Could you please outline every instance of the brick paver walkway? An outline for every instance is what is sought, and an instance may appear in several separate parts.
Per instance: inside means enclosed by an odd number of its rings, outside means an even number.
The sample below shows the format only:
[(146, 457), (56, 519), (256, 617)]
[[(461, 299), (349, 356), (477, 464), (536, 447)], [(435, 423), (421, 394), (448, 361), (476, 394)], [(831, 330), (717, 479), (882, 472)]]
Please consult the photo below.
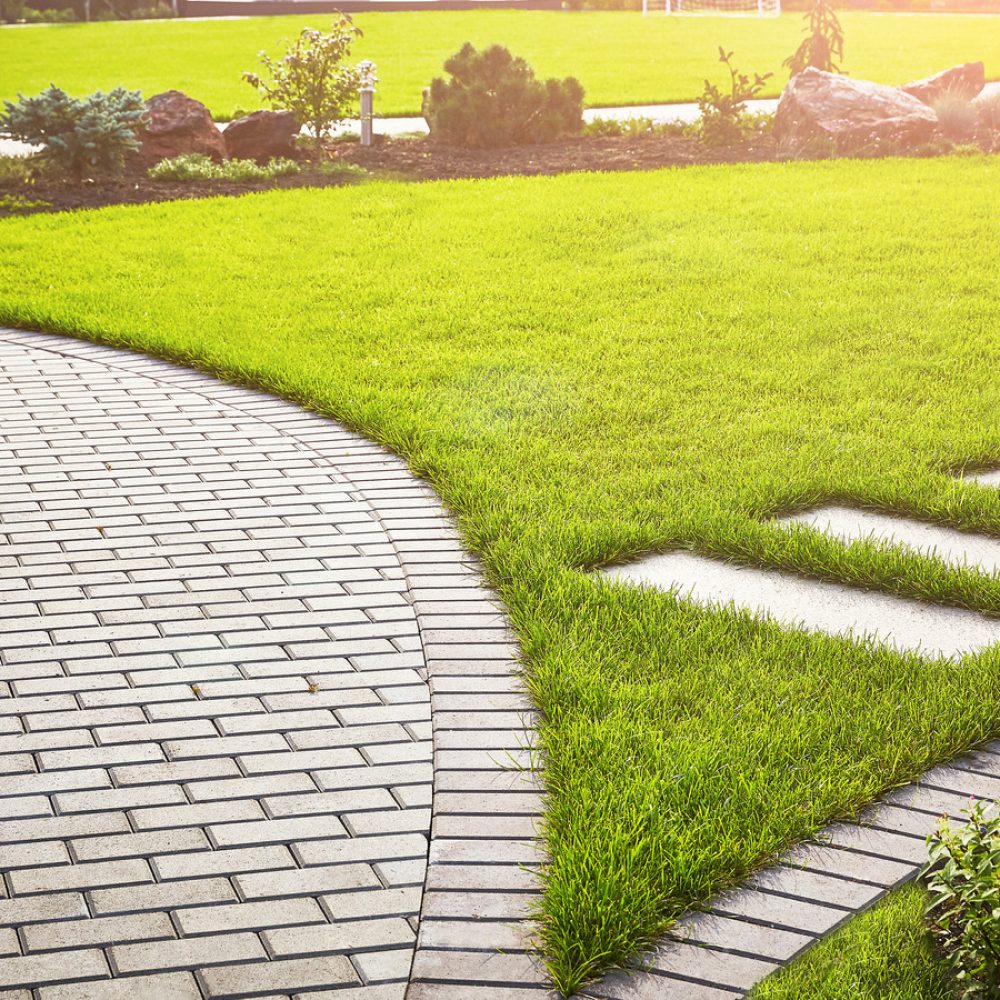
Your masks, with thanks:
[[(432, 493), (381, 449), (288, 403), (140, 356), (51, 337), (0, 330), (0, 937), (0, 996), (6, 1000), (309, 996), (356, 1000), (541, 995), (540, 973), (528, 955), (524, 921), (533, 894), (539, 788), (505, 763), (508, 755), (525, 762), (527, 703), (517, 684), (514, 647), (505, 622)], [(433, 752), (436, 756), (433, 834), (428, 875)]]

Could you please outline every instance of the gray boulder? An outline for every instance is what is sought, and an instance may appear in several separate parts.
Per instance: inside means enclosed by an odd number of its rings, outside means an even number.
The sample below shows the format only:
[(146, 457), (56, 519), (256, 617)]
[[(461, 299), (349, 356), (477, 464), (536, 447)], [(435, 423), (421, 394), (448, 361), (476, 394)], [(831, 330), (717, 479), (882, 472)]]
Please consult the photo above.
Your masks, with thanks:
[(907, 84), (902, 88), (905, 92), (931, 106), (942, 96), (952, 94), (970, 100), (980, 93), (985, 85), (985, 68), (983, 62), (971, 62), (948, 69), (929, 77)]
[(872, 144), (892, 143), (900, 148), (912, 148), (930, 140), (937, 130), (937, 117), (930, 107), (901, 89), (809, 68), (792, 78), (782, 93), (776, 113), (774, 130), (777, 141), (793, 152), (805, 149), (818, 142), (831, 146), (841, 154), (858, 151)]

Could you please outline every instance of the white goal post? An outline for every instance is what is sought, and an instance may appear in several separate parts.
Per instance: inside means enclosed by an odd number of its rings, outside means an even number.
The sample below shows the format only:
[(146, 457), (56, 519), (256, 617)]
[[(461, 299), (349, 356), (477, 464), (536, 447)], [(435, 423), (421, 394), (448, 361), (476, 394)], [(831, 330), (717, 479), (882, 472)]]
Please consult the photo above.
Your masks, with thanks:
[(642, 15), (661, 11), (668, 15), (740, 16), (753, 17), (773, 17), (781, 14), (781, 0), (662, 0), (662, 8), (658, 0), (642, 0)]

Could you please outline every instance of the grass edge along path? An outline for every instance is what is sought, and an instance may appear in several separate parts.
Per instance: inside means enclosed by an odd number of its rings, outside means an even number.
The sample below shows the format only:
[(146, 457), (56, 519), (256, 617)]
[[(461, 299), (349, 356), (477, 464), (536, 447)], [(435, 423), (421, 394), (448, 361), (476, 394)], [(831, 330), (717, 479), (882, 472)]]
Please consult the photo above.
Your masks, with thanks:
[[(472, 11), (445, 12), (360, 13), (355, 20), (366, 34), (355, 46), (354, 57), (375, 59), (380, 79), (375, 110), (380, 115), (419, 115), (422, 91), (442, 71), (442, 63), (468, 40), (478, 45), (502, 42), (529, 62), (540, 76), (578, 76), (590, 107), (694, 100), (702, 93), (705, 78), (724, 84), (724, 71), (717, 59), (719, 45), (735, 51), (735, 62), (743, 71), (773, 72), (765, 96), (777, 96), (788, 77), (781, 64), (800, 41), (802, 22), (799, 12), (776, 19), (642, 16), (637, 12)], [(264, 48), (273, 55), (304, 26), (322, 27), (332, 15), (297, 15), (232, 20), (111, 22), (0, 28), (0, 99), (39, 92), (52, 82), (77, 95), (122, 84), (150, 94), (176, 88), (206, 103), (216, 117), (229, 118), (240, 109), (259, 108), (255, 92), (242, 81), (242, 71), (257, 69), (257, 53)], [(846, 36), (844, 70), (853, 76), (898, 85), (968, 60), (983, 59), (988, 73), (1000, 77), (1000, 16), (877, 14), (847, 11), (841, 14)]]
[(828, 938), (822, 940), (788, 966), (765, 979), (749, 994), (748, 1000), (910, 1000), (956, 1000), (955, 985), (946, 967), (936, 959), (922, 918), (927, 904), (927, 893), (919, 885), (909, 884), (892, 893), (869, 910), (853, 919)]
[(83, 336), (183, 361), (306, 403), (393, 448), (435, 486), (511, 612), (539, 708), (549, 798), (545, 834), (551, 856), (542, 911), (542, 942), (554, 981), (567, 991), (651, 941), (677, 914), (883, 790), (1000, 733), (1000, 660), (995, 649), (953, 664), (781, 629), (740, 613), (701, 610), (671, 596), (595, 581), (585, 568), (673, 544), (1000, 613), (1000, 581), (866, 545), (843, 546), (810, 531), (787, 533), (768, 526), (766, 515), (838, 498), (1000, 535), (999, 491), (955, 483), (950, 468), (1000, 459), (994, 358), (998, 345), (996, 159), (977, 157), (923, 161), (833, 162), (421, 184), (374, 183), (355, 189), (291, 192), (9, 220), (0, 224), (0, 323)]

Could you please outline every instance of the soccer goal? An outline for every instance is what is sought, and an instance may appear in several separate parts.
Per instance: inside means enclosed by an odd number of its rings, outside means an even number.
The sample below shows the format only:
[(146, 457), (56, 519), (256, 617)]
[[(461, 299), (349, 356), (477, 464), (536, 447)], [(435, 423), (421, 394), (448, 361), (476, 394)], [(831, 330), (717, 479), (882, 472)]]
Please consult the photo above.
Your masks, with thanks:
[(642, 0), (642, 15), (661, 12), (670, 15), (687, 15), (769, 17), (778, 16), (781, 12), (781, 0)]

